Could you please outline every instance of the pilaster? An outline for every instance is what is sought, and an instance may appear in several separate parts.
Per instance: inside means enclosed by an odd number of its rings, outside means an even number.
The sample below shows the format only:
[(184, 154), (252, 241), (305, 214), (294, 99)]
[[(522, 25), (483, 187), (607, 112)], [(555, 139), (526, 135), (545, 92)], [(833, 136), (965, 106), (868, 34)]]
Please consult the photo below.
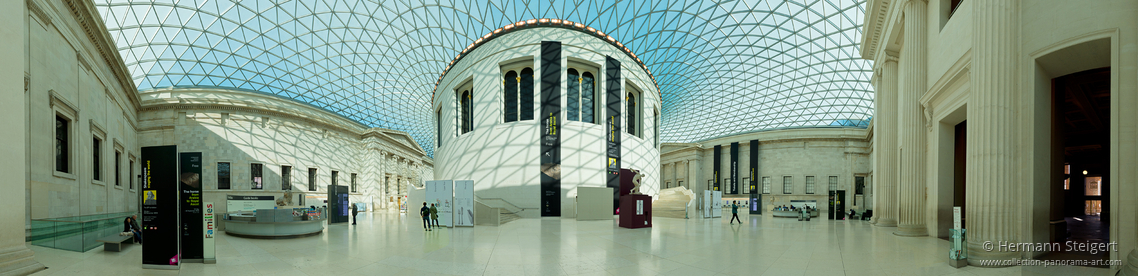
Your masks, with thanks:
[(875, 182), (877, 189), (873, 191), (875, 200), (873, 216), (877, 226), (888, 227), (896, 227), (898, 222), (897, 217), (897, 182), (898, 178), (897, 163), (897, 156), (898, 136), (897, 132), (898, 56), (896, 52), (887, 52), (884, 57), (884, 61), (879, 79), (879, 85), (874, 97), (877, 101), (875, 108), (876, 113), (874, 126), (875, 150), (875, 156), (878, 167), (874, 168)]
[(901, 89), (898, 94), (898, 132), (900, 136), (899, 163), (897, 167), (900, 174), (898, 185), (899, 189), (898, 229), (894, 234), (902, 236), (928, 236), (925, 219), (926, 195), (925, 161), (926, 153), (926, 132), (923, 112), (919, 103), (919, 99), (927, 89), (928, 54), (927, 50), (928, 38), (927, 34), (928, 14), (927, 2), (923, 0), (910, 0), (904, 4), (904, 41), (899, 64), (903, 76)]

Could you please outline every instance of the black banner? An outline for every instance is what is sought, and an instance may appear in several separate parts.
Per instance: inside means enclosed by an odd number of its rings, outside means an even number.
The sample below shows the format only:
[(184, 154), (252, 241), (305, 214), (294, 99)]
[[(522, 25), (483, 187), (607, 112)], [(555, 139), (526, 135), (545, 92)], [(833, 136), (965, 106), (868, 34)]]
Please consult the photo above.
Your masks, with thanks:
[(179, 183), (181, 194), (181, 215), (182, 235), (181, 239), (182, 251), (182, 259), (199, 260), (203, 258), (202, 199), (201, 177), (202, 169), (202, 152), (197, 152), (179, 153), (180, 165)]
[(606, 56), (605, 69), (606, 111), (606, 163), (607, 187), (612, 188), (614, 192), (614, 202), (613, 206), (614, 212), (619, 208), (619, 204), (621, 181), (620, 177), (621, 137), (620, 123), (621, 121), (621, 77), (620, 62), (610, 56)]
[(730, 177), (731, 175), (730, 184), (730, 194), (739, 194), (738, 172), (739, 154), (739, 142), (733, 142), (730, 146)]
[(143, 147), (141, 151), (143, 180), (142, 185), (142, 213), (141, 224), (144, 242), (142, 256), (142, 263), (144, 267), (164, 268), (176, 268), (180, 265), (179, 218), (179, 188), (177, 146), (165, 146)]
[(349, 198), (348, 186), (338, 185), (328, 185), (328, 201), (329, 223), (344, 223), (349, 222)]
[(541, 85), (540, 89), (541, 109), (541, 133), (538, 137), (541, 141), (541, 177), (542, 203), (541, 216), (560, 216), (561, 211), (560, 194), (561, 190), (560, 183), (561, 178), (560, 135), (559, 130), (560, 126), (561, 98), (561, 43), (554, 41), (543, 41), (541, 45), (540, 75)]
[(721, 145), (717, 145), (713, 147), (713, 168), (712, 191), (721, 191), (721, 183), (720, 179), (722, 147)]
[(759, 181), (758, 176), (758, 140), (750, 140), (749, 171), (749, 177), (750, 193), (753, 194), (762, 193), (757, 190)]

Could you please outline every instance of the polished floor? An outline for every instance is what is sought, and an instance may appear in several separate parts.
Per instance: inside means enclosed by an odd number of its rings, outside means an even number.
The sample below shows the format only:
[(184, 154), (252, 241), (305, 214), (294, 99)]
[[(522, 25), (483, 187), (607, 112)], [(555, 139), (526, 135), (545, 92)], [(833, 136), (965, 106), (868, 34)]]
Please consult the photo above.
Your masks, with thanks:
[(216, 241), (217, 263), (208, 265), (196, 263), (184, 264), (179, 271), (145, 270), (140, 268), (141, 246), (128, 244), (123, 252), (105, 252), (100, 248), (81, 253), (31, 246), (38, 261), (50, 268), (35, 275), (442, 275), (1108, 275), (1108, 269), (1081, 267), (1062, 267), (952, 268), (947, 263), (948, 241), (929, 237), (899, 237), (891, 234), (895, 228), (874, 227), (863, 221), (837, 221), (817, 220), (802, 222), (792, 219), (741, 215), (746, 224), (727, 224), (727, 217), (715, 220), (654, 218), (654, 227), (636, 230), (619, 228), (611, 221), (577, 221), (569, 219), (521, 219), (499, 227), (481, 226), (470, 228), (444, 229), (425, 232), (419, 220), (395, 213), (361, 213), (358, 225), (332, 225), (320, 236), (285, 240), (258, 240), (219, 235)]

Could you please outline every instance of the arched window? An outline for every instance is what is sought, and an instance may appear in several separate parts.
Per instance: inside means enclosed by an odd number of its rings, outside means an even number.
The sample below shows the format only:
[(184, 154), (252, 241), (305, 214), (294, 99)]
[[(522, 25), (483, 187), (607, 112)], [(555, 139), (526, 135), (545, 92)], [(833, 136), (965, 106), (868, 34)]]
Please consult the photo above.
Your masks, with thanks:
[(526, 68), (521, 71), (519, 83), (520, 87), (520, 120), (534, 120), (534, 102), (533, 104), (534, 96), (534, 71), (530, 68)]
[(637, 97), (633, 92), (629, 92), (626, 97), (626, 129), (628, 133), (634, 136), (638, 136), (637, 126), (636, 122), (637, 114)]
[(591, 72), (581, 72), (571, 68), (567, 73), (567, 106), (567, 111), (568, 120), (591, 123), (595, 123), (594, 118), (595, 107), (594, 102), (594, 90), (595, 80)]
[(509, 71), (503, 76), (504, 92), (504, 104), (505, 114), (504, 122), (513, 122), (518, 120), (518, 84), (520, 80), (516, 71)]
[(580, 87), (581, 77), (577, 70), (573, 69), (569, 69), (567, 72), (567, 116), (569, 121), (580, 121)]
[(470, 90), (464, 90), (460, 95), (460, 119), (461, 129), (460, 134), (464, 134), (472, 131), (473, 126), (472, 121), (472, 96)]
[(595, 79), (592, 73), (588, 72), (583, 72), (581, 79), (581, 122), (596, 123), (594, 113), (596, 108), (594, 98), (595, 94)]

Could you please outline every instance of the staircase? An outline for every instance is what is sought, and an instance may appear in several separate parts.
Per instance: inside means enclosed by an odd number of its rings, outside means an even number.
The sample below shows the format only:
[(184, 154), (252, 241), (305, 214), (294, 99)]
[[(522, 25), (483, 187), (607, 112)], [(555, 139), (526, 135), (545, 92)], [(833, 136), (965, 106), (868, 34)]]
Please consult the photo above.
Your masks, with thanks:
[(500, 214), (499, 217), (499, 221), (500, 219), (499, 225), (505, 224), (509, 222), (521, 219), (521, 217), (504, 209), (498, 209)]
[(658, 199), (652, 203), (652, 213), (653, 217), (686, 218), (686, 213), (688, 206), (695, 200), (695, 195), (691, 191), (684, 187), (667, 188), (660, 191)]

